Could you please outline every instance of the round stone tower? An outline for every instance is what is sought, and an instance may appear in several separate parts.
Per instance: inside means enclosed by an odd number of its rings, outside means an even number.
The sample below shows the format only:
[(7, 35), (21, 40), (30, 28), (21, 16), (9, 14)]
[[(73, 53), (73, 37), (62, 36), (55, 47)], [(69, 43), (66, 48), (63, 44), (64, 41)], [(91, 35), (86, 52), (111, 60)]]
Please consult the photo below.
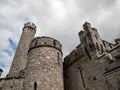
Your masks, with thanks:
[(0, 67), (0, 78), (1, 76), (3, 71)]
[(9, 77), (15, 77), (19, 76), (20, 71), (22, 70), (26, 67), (27, 57), (28, 52), (30, 44), (30, 43), (33, 39), (35, 35), (36, 31), (36, 27), (35, 24), (34, 24), (30, 22), (26, 23), (24, 25), (22, 34), (17, 48), (14, 58), (13, 63), (12, 62), (11, 68), (8, 75), (6, 76)]
[(52, 38), (48, 37), (35, 37), (37, 38), (33, 39), (30, 45), (30, 47), (28, 55), (28, 60), (26, 70), (27, 70), (26, 73), (27, 73), (25, 79), (25, 86), (24, 90), (63, 90), (63, 72), (62, 55), (61, 46), (60, 42)]

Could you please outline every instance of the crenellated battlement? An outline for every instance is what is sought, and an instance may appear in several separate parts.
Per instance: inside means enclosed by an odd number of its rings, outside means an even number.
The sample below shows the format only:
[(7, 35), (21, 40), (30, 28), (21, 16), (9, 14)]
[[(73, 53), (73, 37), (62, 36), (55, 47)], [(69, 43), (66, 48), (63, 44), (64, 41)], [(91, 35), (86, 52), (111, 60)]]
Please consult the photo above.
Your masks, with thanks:
[(28, 28), (35, 31), (36, 33), (36, 28), (37, 28), (35, 24), (31, 22), (28, 22), (24, 24), (23, 30), (26, 28)]
[(120, 39), (115, 39), (114, 41), (116, 42), (113, 44), (108, 42), (104, 40), (102, 40), (103, 42), (103, 44), (107, 51), (111, 51), (115, 49), (116, 47), (120, 46)]
[(84, 55), (84, 54), (81, 48), (81, 44), (79, 44), (71, 53), (64, 58), (64, 66), (67, 67), (68, 66), (77, 60), (83, 57)]
[(41, 37), (37, 37), (33, 39), (30, 45), (30, 47), (29, 51), (34, 48), (46, 46), (55, 48), (59, 50), (59, 51), (63, 51), (61, 50), (62, 46), (59, 41), (50, 37), (43, 36)]

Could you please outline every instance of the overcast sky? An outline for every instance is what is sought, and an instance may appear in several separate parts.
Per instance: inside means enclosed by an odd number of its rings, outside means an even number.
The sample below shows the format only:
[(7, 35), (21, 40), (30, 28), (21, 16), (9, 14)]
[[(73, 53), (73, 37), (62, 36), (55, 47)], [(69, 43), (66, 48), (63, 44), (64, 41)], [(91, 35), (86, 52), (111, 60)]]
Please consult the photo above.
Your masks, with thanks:
[(54, 38), (58, 40), (62, 43), (64, 56), (65, 56), (71, 52), (80, 42), (79, 41), (78, 33), (81, 29), (82, 31), (82, 26), (85, 21), (90, 22), (92, 26), (97, 28), (102, 38), (108, 41), (112, 42), (116, 38), (120, 38), (120, 0), (11, 0), (0, 0), (0, 66), (4, 71), (2, 76), (4, 77), (7, 74), (11, 64), (20, 37), (24, 23), (29, 21), (35, 23), (37, 27), (37, 31), (36, 36), (49, 36)]

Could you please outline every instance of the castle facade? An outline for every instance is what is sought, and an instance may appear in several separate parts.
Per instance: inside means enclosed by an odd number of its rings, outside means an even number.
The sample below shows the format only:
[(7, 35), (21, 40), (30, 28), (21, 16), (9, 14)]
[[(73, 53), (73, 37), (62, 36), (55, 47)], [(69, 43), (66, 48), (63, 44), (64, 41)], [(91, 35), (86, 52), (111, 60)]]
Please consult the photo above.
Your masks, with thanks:
[[(112, 44), (104, 40), (102, 40), (98, 33), (96, 28), (91, 27), (90, 23), (87, 22), (83, 25), (84, 31), (80, 31), (78, 34), (81, 42), (73, 51), (62, 60), (63, 53), (62, 52), (62, 47), (61, 43), (57, 40), (53, 38), (44, 36), (40, 37), (34, 37), (36, 32), (36, 28), (35, 24), (29, 22), (24, 24), (23, 30), (16, 52), (9, 72), (6, 76), (5, 78), (0, 78), (0, 90), (120, 90), (120, 38), (116, 39), (115, 40), (115, 44)], [(4, 70), (0, 69), (0, 77), (1, 75), (3, 71)]]

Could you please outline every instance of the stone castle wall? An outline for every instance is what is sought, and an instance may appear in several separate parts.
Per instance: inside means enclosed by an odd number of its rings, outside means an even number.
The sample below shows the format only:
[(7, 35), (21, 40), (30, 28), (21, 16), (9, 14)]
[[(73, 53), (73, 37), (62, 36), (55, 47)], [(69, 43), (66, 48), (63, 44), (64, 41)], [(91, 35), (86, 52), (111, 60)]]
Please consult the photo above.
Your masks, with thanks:
[(4, 78), (0, 79), (0, 90), (22, 90), (23, 82), (24, 79), (20, 77), (16, 78)]
[[(119, 90), (120, 88), (119, 82), (120, 82), (119, 78), (120, 74), (120, 39), (116, 39), (115, 42), (117, 43), (113, 44), (109, 43), (106, 41), (101, 39), (98, 33), (97, 34), (97, 29), (91, 27), (89, 23), (85, 23), (83, 26), (85, 30), (86, 31), (82, 31), (79, 33), (81, 44), (79, 44), (77, 48), (72, 51), (69, 55), (64, 58), (64, 74), (65, 90)], [(78, 55), (75, 53), (79, 50), (80, 51)]]

